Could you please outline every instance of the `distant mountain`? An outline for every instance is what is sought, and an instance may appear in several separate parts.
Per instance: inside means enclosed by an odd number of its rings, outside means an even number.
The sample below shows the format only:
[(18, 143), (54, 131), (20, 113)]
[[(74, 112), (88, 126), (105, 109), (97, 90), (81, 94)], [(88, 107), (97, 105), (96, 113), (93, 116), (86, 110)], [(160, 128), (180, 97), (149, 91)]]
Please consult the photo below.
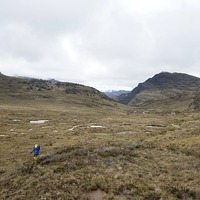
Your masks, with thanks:
[(108, 97), (116, 99), (115, 98), (115, 97), (120, 95), (123, 94), (129, 93), (131, 91), (121, 90), (109, 90), (104, 92)]
[(33, 102), (49, 102), (53, 103), (54, 102), (64, 104), (75, 104), (86, 105), (90, 107), (97, 106), (104, 104), (109, 104), (113, 101), (103, 93), (94, 88), (78, 84), (66, 82), (60, 82), (53, 79), (49, 80), (46, 80), (23, 77), (12, 77), (4, 75), (0, 72), (0, 99), (1, 103), (4, 102), (24, 102), (28, 103)]
[(175, 107), (180, 105), (182, 107), (192, 107), (196, 108), (199, 107), (199, 100), (198, 102), (200, 91), (200, 78), (185, 74), (181, 73), (174, 73), (162, 72), (158, 74), (142, 83), (139, 83), (137, 87), (133, 89), (130, 93), (118, 95), (117, 100), (123, 104), (127, 104), (135, 106), (146, 106), (159, 107), (173, 106)]
[(55, 84), (59, 82), (61, 82), (55, 79), (48, 79), (48, 82)]

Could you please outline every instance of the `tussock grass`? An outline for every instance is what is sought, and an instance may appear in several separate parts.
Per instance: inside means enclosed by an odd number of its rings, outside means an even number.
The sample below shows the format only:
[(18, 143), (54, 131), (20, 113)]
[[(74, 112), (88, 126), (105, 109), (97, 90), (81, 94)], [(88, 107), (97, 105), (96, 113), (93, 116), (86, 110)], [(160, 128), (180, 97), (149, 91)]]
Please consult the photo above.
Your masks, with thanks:
[[(57, 104), (47, 104), (40, 103), (29, 106), (25, 106), (21, 104), (17, 106), (1, 104), (0, 111), (1, 117), (0, 135), (5, 135), (0, 138), (0, 199), (89, 199), (88, 194), (92, 191), (102, 191), (104, 199), (200, 199), (199, 181), (200, 177), (199, 169), (200, 163), (199, 127), (200, 113), (180, 113), (173, 115), (153, 110), (148, 111), (131, 108), (118, 105), (112, 106), (89, 107), (85, 106), (69, 106)], [(35, 143), (39, 143), (41, 147), (41, 156), (35, 161), (30, 152)], [(31, 124), (30, 120), (50, 120), (42, 124)], [(99, 125), (105, 128), (91, 128), (90, 125)]]

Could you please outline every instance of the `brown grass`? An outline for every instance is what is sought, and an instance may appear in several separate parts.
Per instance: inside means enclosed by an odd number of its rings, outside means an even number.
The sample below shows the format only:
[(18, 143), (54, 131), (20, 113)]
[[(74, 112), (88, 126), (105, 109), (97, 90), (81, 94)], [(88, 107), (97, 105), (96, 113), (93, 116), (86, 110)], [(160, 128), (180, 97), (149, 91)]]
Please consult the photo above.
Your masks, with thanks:
[[(200, 113), (179, 113), (175, 115), (168, 112), (138, 109), (113, 103), (96, 106), (96, 102), (91, 106), (81, 106), (81, 104), (59, 104), (55, 102), (42, 102), (23, 103), (19, 100), (18, 104), (6, 103), (0, 105), (1, 122), (0, 129), (0, 199), (87, 199), (91, 191), (101, 191), (104, 199), (200, 199), (200, 192), (199, 185), (200, 175), (199, 171), (200, 161), (199, 125), (200, 119)], [(34, 160), (30, 152), (35, 143), (39, 143), (41, 147), (41, 154), (38, 160)], [(30, 121), (41, 119), (50, 120), (42, 124), (31, 124)], [(91, 125), (104, 126), (99, 128), (90, 128)]]

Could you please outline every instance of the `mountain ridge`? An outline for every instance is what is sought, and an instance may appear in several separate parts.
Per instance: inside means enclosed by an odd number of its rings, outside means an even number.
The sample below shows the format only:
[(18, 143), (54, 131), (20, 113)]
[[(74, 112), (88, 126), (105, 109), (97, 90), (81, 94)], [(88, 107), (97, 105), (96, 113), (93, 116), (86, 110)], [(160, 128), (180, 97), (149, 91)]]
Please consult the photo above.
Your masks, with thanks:
[[(137, 87), (136, 87), (129, 93), (120, 95), (117, 97), (117, 101), (121, 103), (130, 105), (139, 106), (145, 105), (160, 104), (162, 100), (164, 102), (173, 103), (171, 102), (177, 103), (178, 101), (187, 100), (191, 99), (193, 104), (195, 96), (199, 93), (200, 82), (200, 78), (186, 74), (182, 73), (176, 73), (162, 72), (160, 73), (155, 75), (151, 78), (147, 79), (144, 83), (139, 83)], [(194, 107), (198, 103), (196, 100)]]
[(34, 102), (43, 102), (41, 101), (53, 103), (57, 101), (58, 103), (65, 104), (75, 104), (91, 106), (98, 106), (103, 103), (108, 104), (109, 105), (113, 100), (105, 95), (104, 93), (92, 87), (86, 86), (80, 84), (67, 82), (63, 82), (57, 81), (53, 79), (47, 80), (32, 78), (15, 77), (7, 76), (1, 73), (0, 74), (0, 96), (1, 102), (7, 102), (24, 101), (27, 103)]
[(33, 78), (14, 77), (3, 75), (5, 74), (0, 73), (0, 96), (1, 102), (25, 101), (27, 103), (43, 102), (63, 104), (73, 104), (86, 105), (90, 107), (99, 106), (103, 104), (108, 105), (115, 104), (116, 102), (131, 106), (141, 107), (166, 108), (173, 108), (174, 109), (180, 107), (185, 109), (189, 108), (200, 110), (200, 105), (199, 101), (200, 97), (200, 78), (182, 73), (177, 73), (161, 72), (141, 83), (131, 91), (111, 98), (104, 93), (99, 91), (95, 88), (75, 83), (65, 82), (61, 82), (54, 79), (45, 80)]

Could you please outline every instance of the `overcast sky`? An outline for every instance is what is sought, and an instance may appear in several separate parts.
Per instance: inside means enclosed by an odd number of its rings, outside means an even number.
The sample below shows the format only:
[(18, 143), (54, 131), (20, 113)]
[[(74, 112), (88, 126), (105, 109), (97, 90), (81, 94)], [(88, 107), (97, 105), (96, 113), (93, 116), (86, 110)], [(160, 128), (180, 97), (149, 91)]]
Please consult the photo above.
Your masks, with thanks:
[(0, 0), (0, 72), (6, 75), (13, 76), (25, 76), (45, 79), (54, 78), (62, 81), (78, 83), (94, 87), (102, 91), (110, 89), (132, 89), (137, 86), (139, 82), (143, 82), (147, 79), (162, 71), (186, 73), (200, 77), (200, 1), (196, 0), (72, 0)]

